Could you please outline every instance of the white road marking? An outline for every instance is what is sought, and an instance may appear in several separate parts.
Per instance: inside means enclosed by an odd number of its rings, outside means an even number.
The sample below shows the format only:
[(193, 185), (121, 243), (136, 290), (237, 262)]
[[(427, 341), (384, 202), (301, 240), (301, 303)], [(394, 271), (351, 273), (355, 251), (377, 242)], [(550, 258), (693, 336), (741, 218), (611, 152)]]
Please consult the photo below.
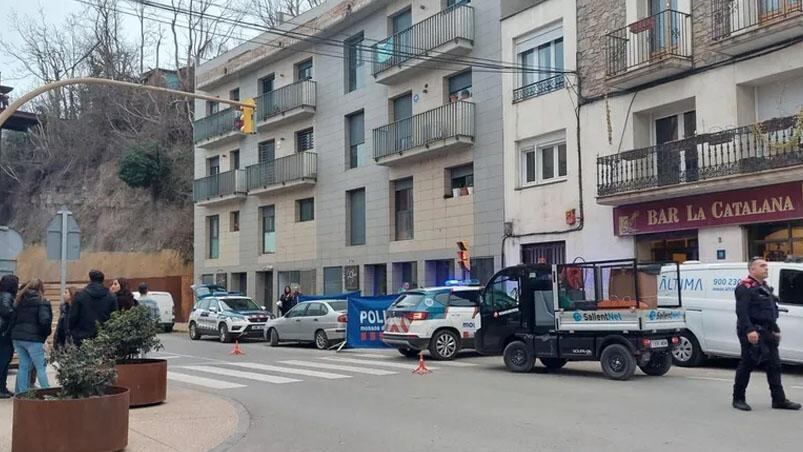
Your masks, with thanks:
[(799, 389), (803, 390), (803, 386), (791, 386), (791, 388), (795, 389)]
[(701, 377), (689, 376), (685, 378), (697, 380), (720, 381), (732, 382), (734, 380), (732, 379), (723, 378), (711, 377)]
[(329, 364), (325, 363), (307, 361), (293, 360), (286, 360), (279, 363), (296, 366), (301, 366), (332, 370), (358, 373), (377, 376), (383, 376), (396, 374), (396, 372), (380, 369), (367, 368), (344, 365)]
[(171, 356), (156, 356), (152, 358), (157, 359), (163, 359), (167, 360), (174, 359), (185, 358), (182, 356), (173, 355)]
[(239, 371), (217, 367), (200, 365), (202, 366), (181, 366), (182, 369), (186, 369), (233, 377), (265, 382), (279, 384), (298, 382), (303, 381), (301, 380), (250, 372)]
[(230, 362), (229, 365), (237, 366), (247, 368), (272, 372), (284, 373), (301, 375), (326, 379), (339, 379), (350, 378), (352, 376), (333, 373), (323, 372), (305, 369), (299, 369), (252, 363), (238, 363)]
[(354, 353), (346, 352), (344, 356), (347, 355), (347, 356), (362, 357), (378, 359), (390, 359), (391, 357), (387, 355), (383, 355), (374, 353)]
[(233, 389), (246, 387), (246, 385), (217, 380), (185, 374), (169, 371), (167, 373), (167, 378), (171, 380), (191, 384), (202, 386), (215, 389)]
[(476, 365), (477, 364), (464, 362), (456, 361), (437, 361), (437, 365), (439, 366), (456, 367), (475, 367)]
[[(412, 359), (409, 363), (387, 362), (381, 361), (365, 360), (334, 357), (325, 357), (320, 359), (331, 361), (354, 364), (368, 365), (385, 366), (413, 371), (417, 366), (417, 362)], [(437, 370), (439, 367), (427, 366), (430, 370)]]

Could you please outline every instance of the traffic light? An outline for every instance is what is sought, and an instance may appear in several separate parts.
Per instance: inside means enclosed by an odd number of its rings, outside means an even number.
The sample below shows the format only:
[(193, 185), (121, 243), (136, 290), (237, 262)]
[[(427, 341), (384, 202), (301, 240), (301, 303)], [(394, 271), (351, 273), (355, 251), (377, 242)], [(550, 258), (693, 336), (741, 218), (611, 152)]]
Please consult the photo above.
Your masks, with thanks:
[(458, 250), (457, 255), (459, 264), (463, 270), (468, 271), (470, 270), (470, 260), (468, 246), (465, 241), (457, 241)]
[(254, 122), (255, 103), (254, 99), (249, 98), (242, 101), (242, 102), (250, 106), (239, 106), (239, 112), (237, 121), (237, 125), (242, 133), (249, 134), (255, 133)]

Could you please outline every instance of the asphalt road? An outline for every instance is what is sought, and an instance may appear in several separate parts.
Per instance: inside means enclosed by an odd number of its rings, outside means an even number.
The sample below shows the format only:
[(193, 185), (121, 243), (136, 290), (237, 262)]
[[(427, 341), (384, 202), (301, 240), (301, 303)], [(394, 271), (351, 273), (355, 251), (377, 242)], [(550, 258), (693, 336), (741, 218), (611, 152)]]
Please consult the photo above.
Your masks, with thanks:
[[(798, 451), (803, 443), (803, 412), (772, 411), (764, 373), (756, 373), (747, 395), (754, 411), (745, 414), (729, 407), (734, 365), (731, 361), (716, 362), (706, 367), (693, 369), (673, 368), (665, 377), (648, 377), (639, 372), (628, 383), (607, 380), (596, 363), (570, 363), (561, 371), (546, 373), (541, 366), (529, 374), (508, 373), (499, 357), (484, 357), (468, 352), (452, 363), (426, 361), (433, 372), (427, 375), (411, 374), (417, 361), (402, 357), (394, 350), (319, 351), (303, 345), (284, 345), (273, 349), (261, 341), (241, 344), (244, 355), (230, 356), (232, 346), (211, 340), (191, 341), (184, 334), (162, 335), (165, 350), (160, 355), (168, 357), (171, 384), (219, 394), (242, 403), (251, 419), (247, 431), (229, 450), (293, 452), (298, 451), (548, 451), (552, 450), (635, 451), (681, 450), (730, 451)], [(803, 367), (787, 368), (783, 379), (789, 398), (803, 402)]]

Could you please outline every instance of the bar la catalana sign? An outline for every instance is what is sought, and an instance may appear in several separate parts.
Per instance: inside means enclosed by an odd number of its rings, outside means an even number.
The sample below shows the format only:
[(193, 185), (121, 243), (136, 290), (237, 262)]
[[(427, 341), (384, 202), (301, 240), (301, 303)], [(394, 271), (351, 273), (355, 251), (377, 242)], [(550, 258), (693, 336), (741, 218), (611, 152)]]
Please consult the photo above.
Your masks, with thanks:
[(803, 218), (803, 184), (796, 182), (790, 183), (722, 192), (629, 205), (625, 205), (614, 208), (614, 234), (620, 236), (692, 229), (709, 226), (779, 221)]

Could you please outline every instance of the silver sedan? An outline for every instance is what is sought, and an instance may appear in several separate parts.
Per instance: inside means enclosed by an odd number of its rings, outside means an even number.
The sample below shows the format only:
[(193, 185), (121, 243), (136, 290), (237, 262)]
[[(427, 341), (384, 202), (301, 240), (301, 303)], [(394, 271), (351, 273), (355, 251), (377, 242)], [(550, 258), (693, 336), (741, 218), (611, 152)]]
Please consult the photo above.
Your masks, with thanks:
[(276, 346), (281, 342), (313, 342), (318, 349), (327, 349), (331, 343), (341, 342), (345, 339), (347, 315), (347, 300), (318, 300), (299, 303), (290, 310), (285, 316), (268, 321), (265, 328), (265, 339), (269, 341), (271, 346)]

